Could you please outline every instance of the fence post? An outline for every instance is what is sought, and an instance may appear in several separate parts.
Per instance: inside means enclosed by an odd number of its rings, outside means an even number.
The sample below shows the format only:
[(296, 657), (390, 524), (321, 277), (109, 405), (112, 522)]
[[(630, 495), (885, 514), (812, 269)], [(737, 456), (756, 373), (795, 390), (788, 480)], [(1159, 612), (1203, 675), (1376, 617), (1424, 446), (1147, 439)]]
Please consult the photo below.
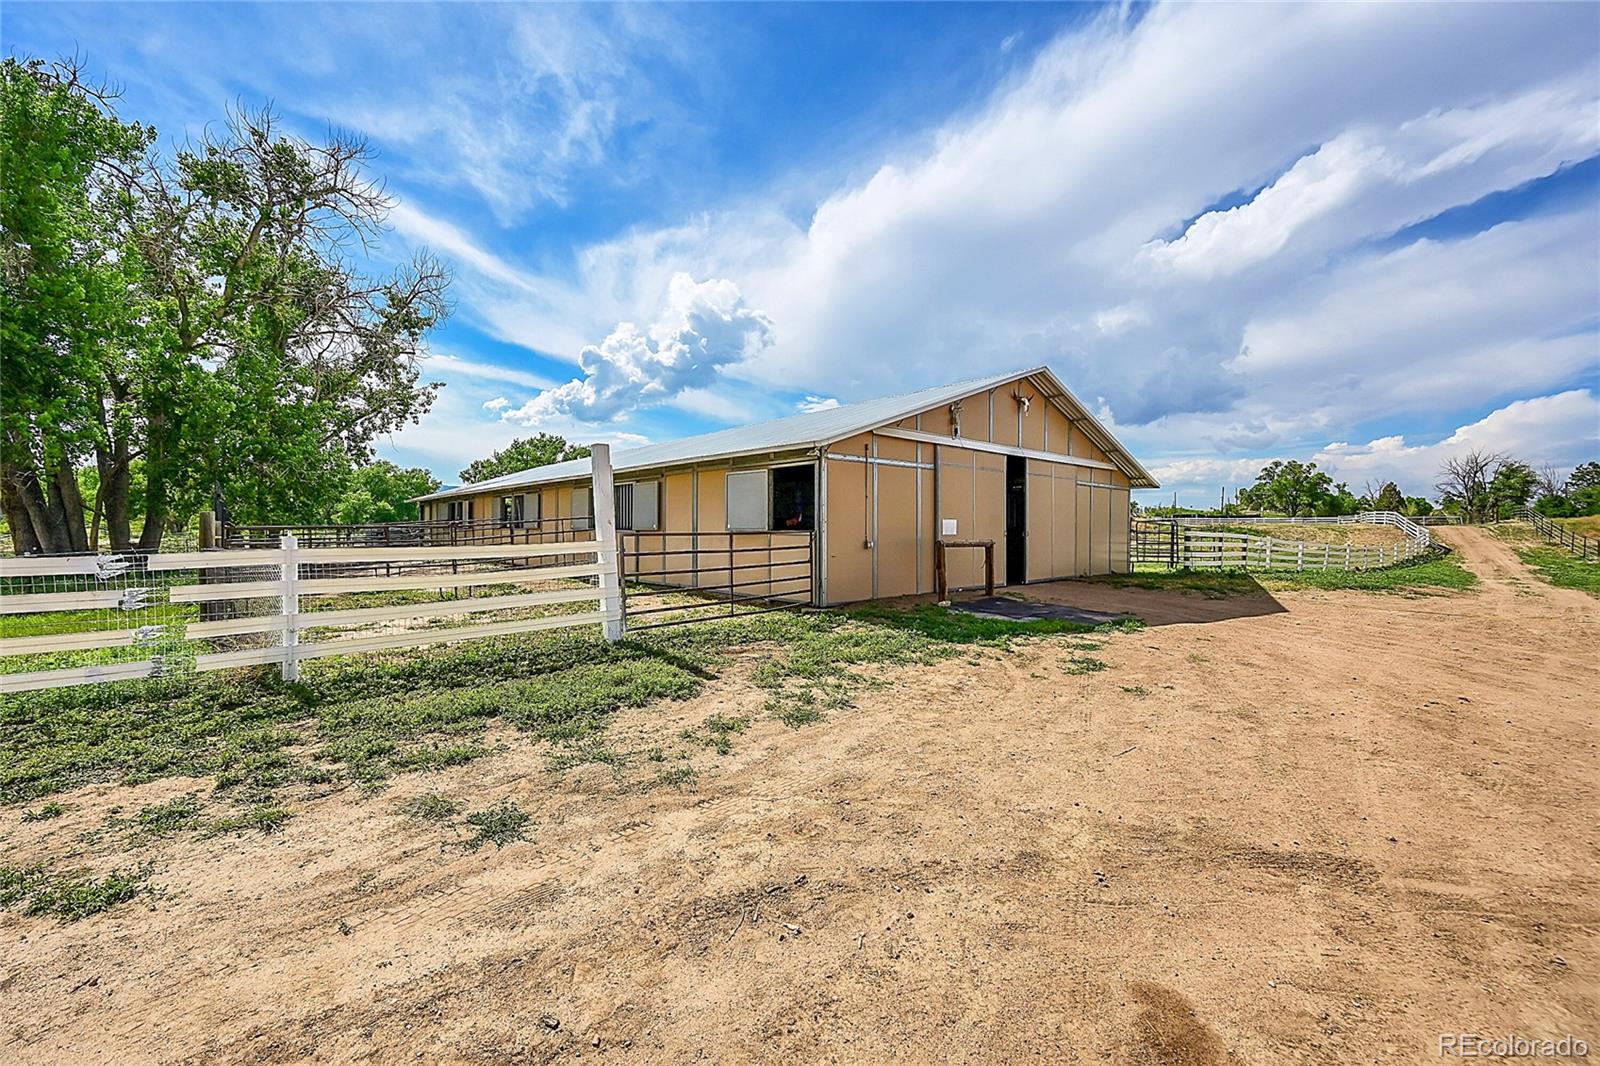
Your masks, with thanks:
[(599, 576), (600, 606), (608, 617), (602, 624), (605, 639), (610, 642), (620, 641), (624, 630), (620, 576), (621, 554), (618, 548), (612, 471), (608, 444), (596, 444), (591, 447), (592, 481), (592, 510), (598, 562), (603, 565)]
[(298, 628), (299, 603), (298, 582), (297, 539), (291, 532), (280, 536), (280, 548), (283, 554), (281, 571), (283, 580), (282, 609), (286, 619), (283, 640), (284, 644), (281, 671), (282, 679), (286, 681), (299, 681), (298, 648), (299, 639)]

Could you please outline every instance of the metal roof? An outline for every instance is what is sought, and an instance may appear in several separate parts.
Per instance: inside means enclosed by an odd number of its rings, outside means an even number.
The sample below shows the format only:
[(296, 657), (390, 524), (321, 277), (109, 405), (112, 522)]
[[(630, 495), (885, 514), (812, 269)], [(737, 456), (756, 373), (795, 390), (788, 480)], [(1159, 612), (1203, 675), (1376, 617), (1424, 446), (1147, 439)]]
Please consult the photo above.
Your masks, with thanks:
[[(1157, 483), (1086, 410), (1046, 366), (1029, 370), (1013, 371), (744, 426), (613, 452), (612, 465), (615, 473), (647, 470), (689, 463), (816, 448), (1013, 381), (1026, 379), (1053, 401), (1129, 476), (1134, 487), (1159, 487)], [(421, 502), (590, 477), (590, 459), (582, 458), (524, 470), (415, 498)]]

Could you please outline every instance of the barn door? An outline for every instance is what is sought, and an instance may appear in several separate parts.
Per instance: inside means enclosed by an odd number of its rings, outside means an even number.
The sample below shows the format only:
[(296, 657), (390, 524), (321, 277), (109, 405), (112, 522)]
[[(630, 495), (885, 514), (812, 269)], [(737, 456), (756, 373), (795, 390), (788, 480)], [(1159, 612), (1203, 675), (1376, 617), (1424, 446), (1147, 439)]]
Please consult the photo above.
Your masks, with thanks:
[(1020, 585), (1026, 582), (1027, 545), (1026, 460), (1023, 456), (1007, 455), (1006, 482), (1006, 585)]

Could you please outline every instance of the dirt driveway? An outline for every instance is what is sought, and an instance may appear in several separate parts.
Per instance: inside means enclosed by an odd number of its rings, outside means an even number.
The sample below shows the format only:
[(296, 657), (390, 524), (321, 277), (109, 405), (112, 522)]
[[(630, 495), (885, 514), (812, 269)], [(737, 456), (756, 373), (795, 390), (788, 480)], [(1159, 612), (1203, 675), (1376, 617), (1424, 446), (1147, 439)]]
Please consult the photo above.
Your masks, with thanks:
[[(156, 844), (166, 898), (66, 925), (0, 913), (4, 1062), (519, 1062), (579, 1058), (730, 1061), (1435, 1062), (1439, 1033), (1600, 1036), (1600, 757), (1594, 698), (1600, 618), (1598, 601), (1540, 584), (1497, 541), (1470, 529), (1450, 533), (1484, 583), (1475, 591), (1423, 597), (1304, 591), (1219, 600), (1065, 584), (1038, 593), (1085, 606), (1130, 605), (1154, 624), (1093, 652), (1108, 668), (1074, 675), (1059, 643), (905, 671), (825, 722), (795, 731), (766, 720), (744, 735), (693, 792), (623, 790), (604, 767), (553, 777), (526, 744), (450, 772), (408, 777), (380, 797), (318, 799), (277, 836)], [(427, 788), (481, 802), (511, 796), (535, 815), (529, 842), (469, 853), (396, 813), (397, 801)], [(42, 829), (5, 812), (0, 828), (23, 851), (108, 810), (177, 795), (198, 782), (79, 789), (74, 813)], [(760, 694), (731, 676), (693, 701), (626, 713), (616, 727), (633, 736), (669, 735), (719, 709), (759, 707)]]

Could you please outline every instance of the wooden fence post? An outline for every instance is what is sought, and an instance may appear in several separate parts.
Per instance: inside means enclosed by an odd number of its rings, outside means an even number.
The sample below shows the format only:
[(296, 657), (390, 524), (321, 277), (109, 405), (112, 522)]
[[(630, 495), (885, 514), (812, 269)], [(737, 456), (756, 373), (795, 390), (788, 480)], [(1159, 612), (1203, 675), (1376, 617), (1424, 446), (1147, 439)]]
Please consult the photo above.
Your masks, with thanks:
[(613, 480), (608, 444), (596, 444), (591, 447), (592, 481), (592, 512), (594, 523), (594, 536), (597, 543), (597, 562), (603, 565), (599, 576), (600, 606), (608, 617), (602, 624), (605, 639), (609, 642), (620, 641), (624, 631), (620, 577), (621, 556), (618, 547)]
[(283, 581), (282, 610), (286, 618), (283, 640), (284, 644), (281, 671), (282, 680), (296, 682), (299, 678), (298, 650), (299, 638), (298, 627), (299, 603), (298, 582), (297, 539), (291, 532), (280, 536), (280, 548), (282, 552), (282, 577)]

